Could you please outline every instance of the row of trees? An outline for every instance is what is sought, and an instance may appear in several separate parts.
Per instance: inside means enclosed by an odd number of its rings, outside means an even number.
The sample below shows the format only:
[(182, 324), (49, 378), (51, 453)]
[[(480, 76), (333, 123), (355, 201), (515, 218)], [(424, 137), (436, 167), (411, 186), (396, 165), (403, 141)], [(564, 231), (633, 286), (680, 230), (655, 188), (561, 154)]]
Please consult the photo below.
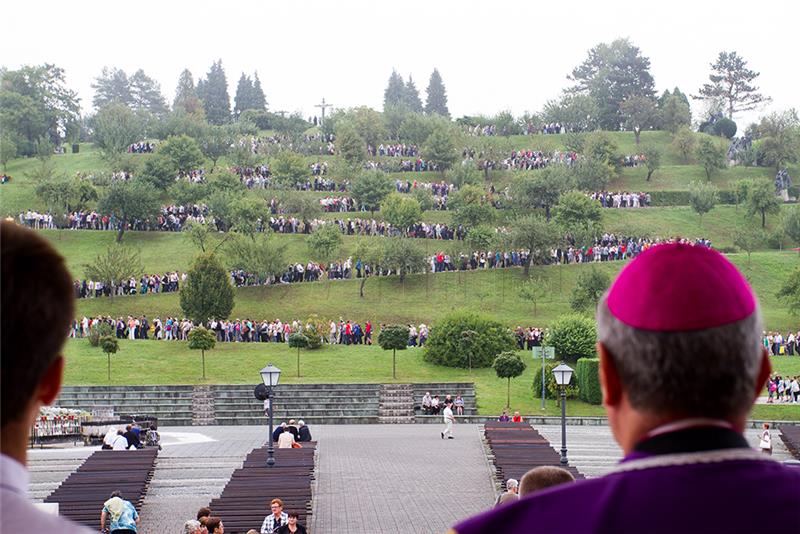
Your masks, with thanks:
[(449, 118), (450, 114), (447, 105), (447, 99), (446, 90), (441, 76), (438, 69), (433, 69), (426, 92), (427, 97), (424, 107), (418, 90), (410, 74), (406, 83), (400, 74), (393, 70), (384, 93), (384, 112), (390, 109), (401, 110), (416, 113), (437, 114)]

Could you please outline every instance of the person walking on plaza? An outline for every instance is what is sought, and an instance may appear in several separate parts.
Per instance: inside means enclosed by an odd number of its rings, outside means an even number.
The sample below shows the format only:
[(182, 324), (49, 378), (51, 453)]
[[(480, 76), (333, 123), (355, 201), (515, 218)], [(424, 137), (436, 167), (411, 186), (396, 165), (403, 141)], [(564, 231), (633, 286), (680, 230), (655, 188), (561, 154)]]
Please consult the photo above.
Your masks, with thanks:
[(441, 433), (441, 438), (444, 439), (446, 434), (448, 439), (454, 439), (453, 432), (453, 426), (455, 419), (452, 409), (452, 405), (450, 403), (446, 403), (443, 412), (443, 418), (445, 425), (445, 429)]

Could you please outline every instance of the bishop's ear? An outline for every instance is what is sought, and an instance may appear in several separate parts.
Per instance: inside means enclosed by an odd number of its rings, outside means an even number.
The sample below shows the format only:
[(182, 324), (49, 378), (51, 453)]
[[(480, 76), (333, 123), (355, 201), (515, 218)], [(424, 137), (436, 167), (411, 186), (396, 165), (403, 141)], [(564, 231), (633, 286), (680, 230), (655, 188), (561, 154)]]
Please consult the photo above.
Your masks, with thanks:
[(599, 375), (603, 399), (603, 405), (612, 407), (618, 405), (621, 400), (623, 391), (617, 370), (610, 352), (601, 342), (597, 342), (596, 346), (600, 361), (599, 370)]

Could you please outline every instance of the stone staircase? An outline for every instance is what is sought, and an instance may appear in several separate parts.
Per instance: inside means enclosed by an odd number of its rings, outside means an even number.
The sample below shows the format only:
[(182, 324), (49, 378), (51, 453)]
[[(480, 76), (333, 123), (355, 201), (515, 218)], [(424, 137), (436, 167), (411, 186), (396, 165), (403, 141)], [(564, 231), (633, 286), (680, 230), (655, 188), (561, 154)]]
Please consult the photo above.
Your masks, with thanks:
[(216, 425), (215, 410), (215, 402), (214, 393), (210, 385), (199, 385), (193, 387), (192, 396), (192, 425), (199, 426)]
[(414, 390), (412, 384), (382, 384), (380, 390), (380, 399), (378, 413), (378, 422), (384, 424), (406, 424), (415, 422), (414, 405)]
[(63, 388), (54, 405), (62, 407), (86, 410), (90, 412), (97, 407), (112, 407), (116, 415), (145, 415), (157, 417), (159, 425), (176, 426), (185, 426), (193, 424), (193, 386), (169, 385), (171, 386), (68, 386)]

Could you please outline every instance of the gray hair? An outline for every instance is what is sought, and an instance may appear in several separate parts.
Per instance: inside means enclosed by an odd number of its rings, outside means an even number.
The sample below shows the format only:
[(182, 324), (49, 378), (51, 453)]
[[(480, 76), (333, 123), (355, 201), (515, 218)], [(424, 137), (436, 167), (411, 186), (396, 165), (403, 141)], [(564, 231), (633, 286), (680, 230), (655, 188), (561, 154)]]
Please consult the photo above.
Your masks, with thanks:
[(763, 351), (761, 344), (762, 318), (759, 309), (745, 319), (719, 327), (683, 332), (661, 332), (638, 329), (624, 324), (614, 317), (607, 306), (607, 294), (600, 300), (597, 310), (598, 338), (610, 354), (631, 404), (634, 408), (656, 414), (724, 418), (746, 412), (752, 404)]
[(201, 529), (202, 526), (200, 522), (196, 520), (187, 520), (184, 525), (184, 534), (193, 534)]
[(507, 480), (506, 485), (507, 489), (512, 489), (518, 487), (518, 481), (515, 479), (511, 478)]

